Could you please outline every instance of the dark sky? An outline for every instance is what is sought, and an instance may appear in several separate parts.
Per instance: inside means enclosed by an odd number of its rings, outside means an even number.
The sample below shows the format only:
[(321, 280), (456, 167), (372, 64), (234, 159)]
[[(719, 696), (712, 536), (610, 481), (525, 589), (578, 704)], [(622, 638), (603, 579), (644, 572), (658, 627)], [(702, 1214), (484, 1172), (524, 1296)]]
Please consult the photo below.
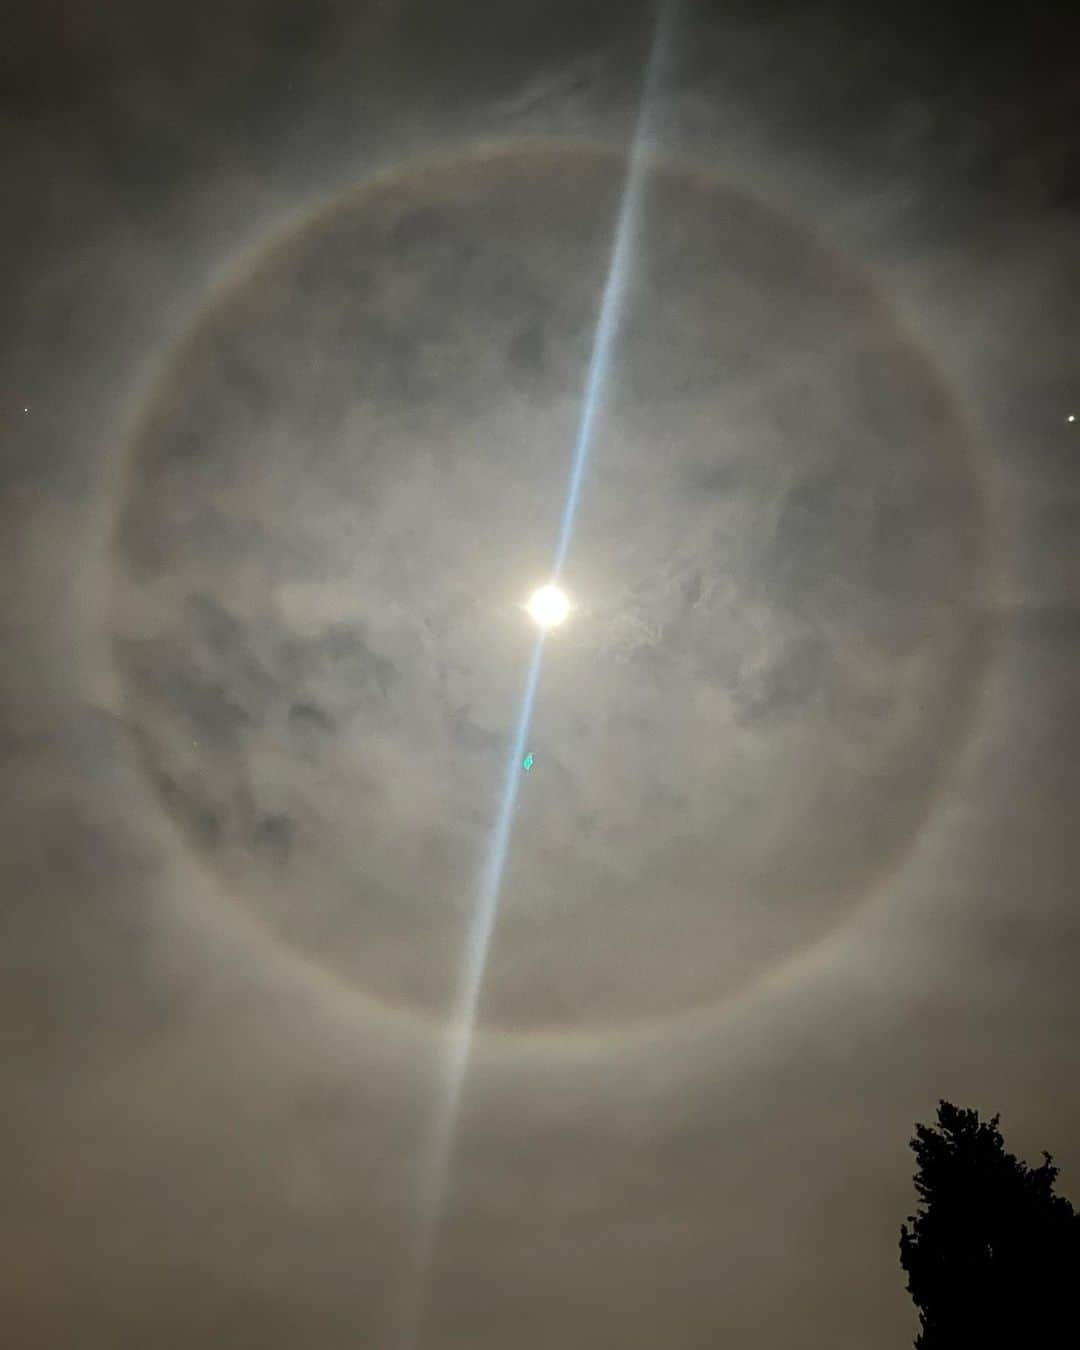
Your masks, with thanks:
[[(39, 4), (6, 15), (0, 66), (4, 211), (0, 224), (0, 868), (0, 1311), (7, 1345), (21, 1347), (387, 1347), (388, 1313), (409, 1261), (416, 1185), (438, 1099), (446, 1020), (498, 807), (533, 634), (521, 604), (551, 568), (652, 28), (646, 6), (578, 3)], [(575, 609), (548, 642), (447, 1187), (426, 1289), (423, 1350), (639, 1346), (902, 1350), (916, 1331), (897, 1256), (898, 1226), (914, 1205), (908, 1137), (942, 1097), (1000, 1116), (1008, 1146), (1028, 1160), (1053, 1152), (1065, 1194), (1080, 1202), (1077, 861), (1080, 526), (1080, 173), (1075, 36), (1031, 7), (1007, 26), (921, 8), (680, 4), (647, 110), (648, 155), (610, 365), (564, 578)]]

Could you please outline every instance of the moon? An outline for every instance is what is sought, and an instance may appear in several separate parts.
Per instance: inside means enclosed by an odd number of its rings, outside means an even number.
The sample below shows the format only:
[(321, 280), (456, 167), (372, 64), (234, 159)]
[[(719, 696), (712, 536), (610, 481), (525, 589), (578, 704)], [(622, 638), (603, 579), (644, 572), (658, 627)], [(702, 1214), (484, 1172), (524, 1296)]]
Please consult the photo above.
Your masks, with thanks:
[(553, 585), (548, 584), (536, 589), (530, 597), (527, 607), (528, 612), (538, 626), (543, 629), (550, 629), (561, 625), (567, 618), (570, 608), (570, 602), (564, 591)]
[[(534, 637), (521, 620), (521, 598), (550, 573), (626, 161), (596, 145), (539, 142), (474, 150), (375, 179), (267, 248), (209, 301), (147, 405), (133, 443), (113, 540), (109, 626), (120, 700), (153, 793), (218, 886), (220, 905), (244, 907), (281, 942), (357, 994), (438, 1023), (447, 1008), (502, 786)], [(905, 860), (961, 742), (980, 679), (983, 515), (967, 432), (937, 374), (863, 275), (796, 223), (691, 165), (654, 163), (648, 175), (629, 276), (568, 560), (583, 611), (546, 650), (529, 742), (543, 768), (520, 792), (479, 1025), (502, 1034), (626, 1033), (714, 1007), (836, 929)], [(527, 608), (541, 626), (566, 619), (568, 598), (541, 587)]]

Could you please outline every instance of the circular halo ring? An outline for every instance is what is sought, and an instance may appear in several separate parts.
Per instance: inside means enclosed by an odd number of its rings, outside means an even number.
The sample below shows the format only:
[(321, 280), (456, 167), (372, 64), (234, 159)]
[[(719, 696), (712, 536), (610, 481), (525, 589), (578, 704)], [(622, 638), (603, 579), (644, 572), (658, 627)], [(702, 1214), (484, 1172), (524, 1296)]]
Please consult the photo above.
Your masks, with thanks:
[[(971, 696), (952, 728), (951, 744), (942, 747), (939, 771), (925, 793), (915, 823), (853, 889), (843, 917), (827, 931), (755, 972), (727, 994), (651, 1018), (633, 1018), (614, 1025), (592, 1022), (580, 1029), (537, 1027), (523, 1029), (477, 1024), (477, 1043), (493, 1048), (529, 1049), (547, 1054), (602, 1052), (709, 1024), (767, 985), (787, 978), (800, 963), (839, 934), (874, 894), (879, 893), (903, 868), (937, 808), (948, 776), (947, 768), (967, 744), (977, 719), (979, 695), (990, 654), (989, 630), (979, 619), (977, 602), (973, 641), (968, 649), (964, 679)], [(140, 437), (169, 384), (170, 374), (196, 336), (208, 313), (214, 312), (273, 260), (308, 233), (321, 228), (373, 192), (432, 169), (458, 162), (523, 155), (536, 150), (625, 156), (625, 147), (587, 139), (531, 136), (442, 149), (434, 155), (379, 171), (338, 193), (309, 212), (259, 239), (235, 259), (228, 273), (209, 288), (180, 335), (168, 345), (141, 391), (137, 391), (117, 459), (106, 535), (105, 566), (114, 560), (120, 518), (134, 486)], [(445, 1021), (409, 1003), (392, 1003), (359, 987), (344, 976), (272, 932), (230, 894), (212, 865), (188, 848), (186, 860), (230, 901), (230, 908), (294, 968), (312, 978), (321, 993), (339, 1004), (404, 1033), (441, 1035)], [(903, 331), (902, 338), (923, 363), (960, 434), (952, 452), (962, 460), (976, 495), (980, 524), (986, 513), (970, 417), (959, 397), (945, 384), (931, 355)], [(700, 160), (665, 151), (652, 157), (651, 167), (687, 174), (710, 184), (726, 182), (726, 176)], [(899, 331), (899, 320), (864, 273), (845, 261), (843, 265)], [(123, 690), (115, 660), (110, 666), (115, 707), (122, 707)], [(984, 582), (985, 558), (981, 556), (975, 573), (976, 602)], [(740, 194), (761, 209), (776, 213), (774, 205), (740, 190)], [(163, 805), (163, 812), (179, 839), (186, 840), (182, 830)], [(103, 622), (108, 623), (109, 585), (103, 581), (105, 600)]]

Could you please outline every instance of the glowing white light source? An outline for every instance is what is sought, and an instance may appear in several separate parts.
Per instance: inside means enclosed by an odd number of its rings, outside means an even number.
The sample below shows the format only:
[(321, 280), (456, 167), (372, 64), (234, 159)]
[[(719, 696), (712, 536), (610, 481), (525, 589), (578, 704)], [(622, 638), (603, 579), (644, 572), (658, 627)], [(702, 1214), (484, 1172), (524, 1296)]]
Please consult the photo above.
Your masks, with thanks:
[(569, 599), (561, 589), (552, 585), (545, 585), (536, 590), (532, 595), (526, 608), (529, 614), (540, 627), (547, 629), (559, 625), (566, 619), (570, 608)]

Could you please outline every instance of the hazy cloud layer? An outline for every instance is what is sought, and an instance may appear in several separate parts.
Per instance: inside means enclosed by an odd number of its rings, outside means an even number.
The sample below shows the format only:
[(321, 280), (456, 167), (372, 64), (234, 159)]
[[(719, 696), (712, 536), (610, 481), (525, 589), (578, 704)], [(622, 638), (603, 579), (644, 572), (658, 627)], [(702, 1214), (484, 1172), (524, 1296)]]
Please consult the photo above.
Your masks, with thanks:
[[(438, 1076), (439, 1028), (500, 792), (531, 636), (520, 602), (551, 565), (649, 24), (624, 6), (281, 6), (232, 3), (208, 9), (23, 7), (4, 42), (6, 214), (0, 547), (0, 791), (3, 815), (0, 1029), (5, 1096), (2, 1320), (16, 1346), (377, 1345), (409, 1235), (409, 1199)], [(651, 121), (658, 148), (566, 576), (578, 610), (548, 645), (531, 746), (430, 1295), (425, 1347), (586, 1344), (901, 1349), (914, 1335), (895, 1245), (912, 1200), (907, 1135), (941, 1095), (1001, 1115), (1009, 1146), (1033, 1160), (1048, 1147), (1077, 1199), (1076, 916), (1077, 549), (1076, 168), (1064, 41), (979, 29), (808, 9), (686, 7)]]

